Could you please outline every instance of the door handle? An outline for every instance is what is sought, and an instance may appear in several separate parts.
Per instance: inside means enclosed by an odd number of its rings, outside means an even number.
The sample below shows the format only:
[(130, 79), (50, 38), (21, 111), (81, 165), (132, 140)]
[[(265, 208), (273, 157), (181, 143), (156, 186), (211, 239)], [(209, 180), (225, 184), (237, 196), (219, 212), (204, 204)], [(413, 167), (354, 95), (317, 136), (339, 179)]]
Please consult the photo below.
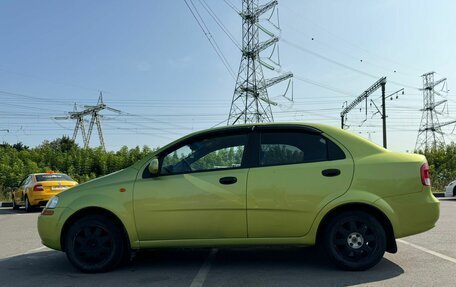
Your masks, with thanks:
[(340, 175), (341, 171), (338, 169), (326, 169), (322, 171), (322, 175), (328, 177), (332, 177)]
[(237, 178), (235, 177), (223, 177), (219, 179), (219, 182), (222, 184), (226, 185), (233, 184), (237, 182)]

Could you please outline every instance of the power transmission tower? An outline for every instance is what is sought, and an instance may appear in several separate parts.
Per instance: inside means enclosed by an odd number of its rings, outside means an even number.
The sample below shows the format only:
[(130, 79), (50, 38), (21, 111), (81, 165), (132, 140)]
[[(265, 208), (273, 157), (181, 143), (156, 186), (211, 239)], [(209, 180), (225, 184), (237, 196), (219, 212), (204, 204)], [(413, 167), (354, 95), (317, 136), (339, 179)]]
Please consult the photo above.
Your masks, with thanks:
[[(272, 70), (280, 71), (280, 60), (276, 61), (272, 60), (272, 55), (278, 48), (277, 44), (280, 39), (275, 34), (260, 23), (260, 16), (267, 12), (273, 10), (267, 20), (273, 28), (280, 32), (277, 16), (277, 24), (272, 23), (271, 19), (275, 12), (278, 13), (277, 8), (278, 1), (274, 0), (262, 5), (258, 5), (258, 0), (242, 0), (242, 11), (239, 13), (242, 19), (242, 56), (237, 78), (230, 111), (227, 122), (229, 126), (240, 123), (249, 123), (270, 122), (274, 122), (271, 105), (278, 105), (269, 99), (268, 93), (267, 89), (272, 86), (293, 76), (293, 73), (284, 73), (279, 76), (265, 80), (262, 67)], [(260, 52), (272, 47), (271, 55), (267, 58), (270, 62), (264, 61), (260, 56)], [(260, 30), (262, 35), (266, 40), (260, 43)]]
[(74, 106), (73, 111), (68, 113), (69, 115), (65, 117), (54, 117), (54, 119), (59, 120), (73, 119), (76, 120), (76, 124), (74, 130), (72, 138), (73, 141), (75, 141), (79, 130), (80, 129), (81, 131), (84, 144), (85, 144), (87, 136), (85, 130), (84, 120), (84, 116), (88, 114), (84, 112), (86, 111), (77, 111), (77, 106), (75, 102)]
[[(76, 105), (75, 103), (73, 112), (69, 112), (67, 117), (55, 117), (54, 119), (60, 120), (71, 119), (75, 119), (76, 123), (72, 139), (76, 141), (77, 134), (79, 129), (81, 129), (83, 140), (84, 148), (87, 148), (89, 145), (91, 136), (93, 129), (94, 124), (96, 124), (100, 142), (100, 146), (105, 150), (105, 145), (101, 123), (101, 116), (100, 112), (105, 109), (118, 113), (121, 113), (121, 111), (107, 106), (103, 101), (103, 96), (101, 91), (98, 100), (97, 105), (91, 106), (86, 105), (84, 111), (77, 111)], [(88, 132), (85, 131), (84, 117), (91, 115)]]
[(102, 128), (101, 125), (101, 116), (100, 112), (105, 109), (118, 113), (122, 112), (119, 110), (108, 107), (103, 101), (103, 96), (101, 91), (98, 100), (97, 105), (93, 106), (83, 106), (86, 108), (85, 111), (86, 113), (91, 114), (91, 120), (89, 124), (89, 127), (85, 144), (85, 147), (88, 147), (93, 129), (94, 124), (96, 124), (99, 137), (100, 144), (103, 149), (105, 150), (105, 146)]
[(435, 72), (430, 72), (422, 75), (423, 81), (423, 108), (420, 110), (423, 112), (415, 147), (415, 150), (425, 150), (432, 149), (445, 144), (444, 135), (441, 128), (444, 126), (449, 125), (456, 122), (456, 121), (452, 121), (441, 123), (439, 121), (438, 114), (443, 114), (435, 108), (447, 102), (447, 100), (443, 99), (436, 102), (435, 97), (436, 95), (443, 96), (434, 88), (442, 83), (444, 88), (446, 83), (446, 78), (435, 81), (434, 76)]

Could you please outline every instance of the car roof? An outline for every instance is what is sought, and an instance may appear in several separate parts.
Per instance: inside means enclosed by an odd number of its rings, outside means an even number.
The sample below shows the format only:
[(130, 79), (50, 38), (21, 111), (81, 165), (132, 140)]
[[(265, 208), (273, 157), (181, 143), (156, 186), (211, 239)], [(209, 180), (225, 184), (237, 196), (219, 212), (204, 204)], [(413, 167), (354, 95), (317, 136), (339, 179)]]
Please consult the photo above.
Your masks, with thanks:
[(187, 135), (190, 136), (199, 134), (203, 134), (209, 132), (218, 131), (242, 129), (257, 127), (305, 127), (320, 131), (319, 127), (323, 127), (327, 125), (325, 125), (308, 123), (306, 122), (279, 122), (275, 123), (253, 123), (241, 124), (231, 125), (227, 126), (215, 127), (194, 132), (194, 133)]
[(43, 172), (45, 173), (34, 173), (30, 175), (41, 175), (54, 174), (58, 174), (65, 175), (67, 174), (61, 173), (57, 173), (55, 172), (49, 173)]

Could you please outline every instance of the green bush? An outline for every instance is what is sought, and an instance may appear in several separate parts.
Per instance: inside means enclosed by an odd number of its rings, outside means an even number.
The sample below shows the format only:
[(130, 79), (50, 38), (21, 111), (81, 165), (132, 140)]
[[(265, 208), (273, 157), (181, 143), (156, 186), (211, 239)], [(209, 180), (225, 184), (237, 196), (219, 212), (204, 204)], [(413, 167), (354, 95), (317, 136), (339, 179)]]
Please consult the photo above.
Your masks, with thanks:
[(111, 173), (129, 166), (138, 160), (143, 158), (153, 150), (145, 145), (142, 149), (138, 146), (131, 149), (125, 146), (116, 152), (111, 151), (107, 152), (100, 148), (81, 148), (73, 141), (67, 137), (62, 137), (50, 142), (45, 140), (41, 145), (34, 148), (30, 148), (20, 143), (12, 145), (6, 143), (0, 144), (0, 199), (3, 200), (11, 198), (9, 194), (14, 186), (26, 176), (31, 173), (45, 172), (49, 170), (66, 173), (80, 183), (84, 182), (97, 177)]
[(416, 152), (425, 155), (428, 161), (430, 169), (431, 181), (434, 192), (440, 192), (444, 191), (446, 185), (450, 182), (456, 179), (456, 146), (455, 142), (445, 146), (441, 146), (431, 149), (423, 151)]

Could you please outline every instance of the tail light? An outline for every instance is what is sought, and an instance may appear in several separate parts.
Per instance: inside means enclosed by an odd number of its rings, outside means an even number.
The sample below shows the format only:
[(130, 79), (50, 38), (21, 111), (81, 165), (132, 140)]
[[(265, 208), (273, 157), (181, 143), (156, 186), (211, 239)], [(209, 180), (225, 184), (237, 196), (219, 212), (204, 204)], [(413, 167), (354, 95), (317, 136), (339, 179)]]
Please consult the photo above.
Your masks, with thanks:
[(421, 181), (424, 186), (430, 186), (431, 184), (429, 169), (428, 163), (424, 163), (421, 167)]
[(33, 188), (33, 191), (44, 191), (44, 187), (40, 184), (37, 184), (39, 185), (35, 185)]

